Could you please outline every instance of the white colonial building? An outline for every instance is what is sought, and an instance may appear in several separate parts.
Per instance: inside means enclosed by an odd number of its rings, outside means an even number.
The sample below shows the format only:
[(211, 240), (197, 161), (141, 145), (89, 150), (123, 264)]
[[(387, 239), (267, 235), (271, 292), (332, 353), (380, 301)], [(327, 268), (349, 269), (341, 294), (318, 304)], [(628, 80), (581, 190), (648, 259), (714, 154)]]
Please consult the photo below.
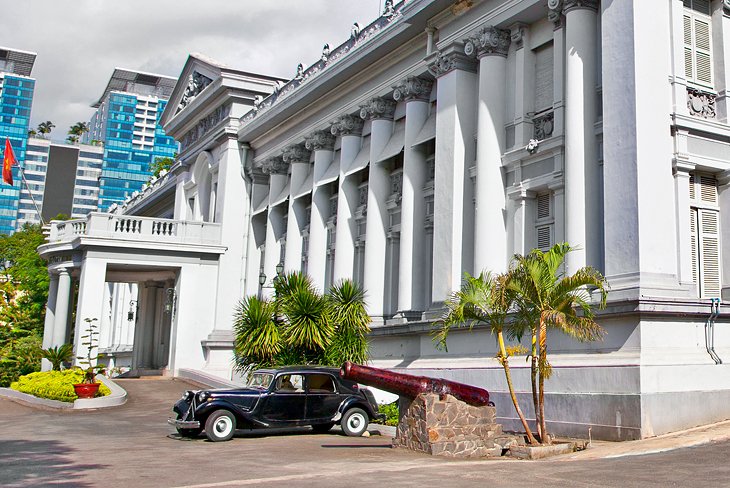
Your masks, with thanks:
[[(277, 267), (306, 271), (320, 290), (345, 277), (363, 284), (373, 322), (371, 349), (373, 365), (463, 381), (489, 388), (504, 423), (515, 422), (493, 340), (486, 329), (451, 333), (448, 352), (435, 349), (430, 332), (446, 297), (459, 287), (463, 272), (505, 271), (512, 255), (564, 241), (580, 247), (566, 262), (567, 273), (589, 264), (606, 274), (611, 286), (608, 308), (598, 316), (607, 333), (603, 342), (582, 345), (558, 334), (550, 338), (553, 376), (547, 384), (546, 414), (554, 432), (618, 440), (645, 437), (730, 417), (730, 332), (721, 299), (730, 300), (730, 259), (723, 259), (730, 236), (730, 2), (718, 0), (458, 0), (410, 0), (386, 6), (382, 16), (367, 27), (353, 26), (351, 38), (336, 48), (325, 46), (320, 59), (287, 82), (231, 69), (196, 54), (188, 59), (162, 119), (166, 133), (181, 142), (179, 160), (170, 172), (110, 214), (91, 214), (87, 220), (52, 224), (50, 242), (39, 250), (49, 260), (52, 279), (46, 327), (47, 345), (66, 341), (69, 305), (75, 305), (77, 333), (88, 316), (101, 318), (104, 350), (134, 369), (160, 369), (174, 376), (194, 370), (231, 378), (232, 312), (241, 296), (266, 292)], [(515, 357), (516, 383), (526, 410), (530, 413), (529, 364)], [(71, 304), (73, 279), (79, 283), (78, 303)]]

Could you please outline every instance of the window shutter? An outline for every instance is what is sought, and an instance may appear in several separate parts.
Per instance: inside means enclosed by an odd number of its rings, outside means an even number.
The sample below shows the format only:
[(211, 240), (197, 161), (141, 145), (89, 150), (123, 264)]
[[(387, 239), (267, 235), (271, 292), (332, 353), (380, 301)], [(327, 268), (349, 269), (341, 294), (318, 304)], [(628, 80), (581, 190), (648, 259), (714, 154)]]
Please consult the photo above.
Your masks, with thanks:
[(712, 84), (712, 69), (711, 50), (710, 43), (711, 43), (709, 22), (695, 18), (694, 21), (695, 46), (696, 50), (695, 56), (696, 68), (696, 81), (710, 85)]
[(552, 193), (538, 194), (536, 200), (536, 216), (537, 224), (535, 228), (537, 236), (536, 248), (544, 252), (549, 250), (553, 243), (553, 223), (551, 218), (553, 217), (552, 206)]
[(699, 182), (700, 190), (700, 200), (705, 203), (718, 204), (718, 199), (717, 186), (715, 178), (711, 176), (699, 176), (696, 178)]
[(710, 4), (708, 0), (684, 0), (685, 11), (683, 18), (683, 37), (685, 69), (686, 80), (710, 86), (713, 84), (712, 67), (711, 31)]
[(692, 18), (688, 15), (684, 15), (683, 21), (684, 29), (684, 46), (685, 68), (685, 75), (688, 80), (694, 79), (694, 61), (692, 39)]
[(695, 188), (696, 180), (694, 175), (690, 175), (689, 191), (690, 197), (691, 200), (695, 200), (696, 196), (696, 192)]
[(692, 279), (696, 286), (699, 284), (698, 279), (699, 264), (698, 255), (698, 243), (697, 220), (697, 209), (690, 207), (691, 242), (691, 251), (692, 273)]
[(543, 226), (537, 228), (537, 248), (544, 252), (548, 251), (551, 247), (552, 235), (552, 226)]
[(550, 201), (550, 194), (543, 194), (537, 196), (537, 218), (540, 219), (548, 218), (551, 216)]
[(719, 212), (713, 210), (699, 209), (700, 225), (700, 258), (702, 277), (702, 297), (720, 297), (720, 258), (719, 235)]
[(553, 107), (554, 98), (553, 87), (553, 74), (554, 52), (552, 43), (548, 43), (536, 49), (535, 50), (535, 112), (539, 112)]

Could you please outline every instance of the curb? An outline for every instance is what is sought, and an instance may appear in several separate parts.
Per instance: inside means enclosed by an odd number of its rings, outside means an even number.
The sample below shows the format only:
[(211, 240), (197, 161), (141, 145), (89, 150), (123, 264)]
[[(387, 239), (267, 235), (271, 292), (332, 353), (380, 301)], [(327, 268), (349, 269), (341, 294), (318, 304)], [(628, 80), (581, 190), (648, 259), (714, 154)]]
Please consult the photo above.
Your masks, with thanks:
[(73, 410), (79, 410), (105, 408), (123, 405), (127, 400), (127, 392), (110, 379), (102, 376), (96, 378), (110, 388), (111, 394), (107, 396), (90, 399), (77, 399), (72, 403), (36, 397), (32, 395), (16, 391), (9, 388), (0, 388), (0, 397), (8, 399), (17, 403), (36, 408), (68, 411)]

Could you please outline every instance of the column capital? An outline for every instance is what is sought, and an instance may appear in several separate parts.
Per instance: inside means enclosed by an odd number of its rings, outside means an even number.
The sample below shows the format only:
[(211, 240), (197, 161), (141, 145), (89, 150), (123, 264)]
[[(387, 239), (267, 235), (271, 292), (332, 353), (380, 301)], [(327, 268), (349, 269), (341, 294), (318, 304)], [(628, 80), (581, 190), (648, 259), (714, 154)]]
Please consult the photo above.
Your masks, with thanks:
[(557, 26), (561, 23), (562, 12), (563, 8), (563, 0), (548, 0), (548, 20), (552, 22)]
[(310, 151), (301, 143), (297, 143), (286, 147), (283, 151), (282, 158), (283, 162), (291, 164), (294, 163), (309, 163), (310, 157)]
[(476, 64), (473, 59), (465, 55), (464, 50), (464, 44), (460, 42), (456, 42), (446, 48), (437, 51), (426, 57), (425, 61), (428, 65), (429, 72), (437, 78), (442, 76), (455, 70), (460, 70), (476, 72)]
[(563, 13), (567, 13), (573, 10), (581, 9), (585, 9), (592, 10), (596, 12), (598, 11), (598, 0), (563, 0)]
[(59, 267), (58, 269), (57, 267), (58, 274), (59, 276), (64, 275), (68, 276), (70, 273), (69, 269), (65, 267)]
[(429, 100), (433, 85), (433, 81), (415, 76), (409, 76), (399, 83), (393, 86), (394, 90), (393, 96), (394, 100), (399, 101), (403, 100), (408, 101), (414, 100), (427, 101)]
[(267, 175), (278, 174), (286, 174), (289, 165), (284, 162), (281, 156), (276, 156), (278, 157), (273, 157), (266, 160), (262, 163), (261, 168), (262, 172)]
[(394, 100), (390, 100), (382, 97), (375, 97), (363, 104), (361, 104), (360, 117), (365, 120), (375, 120), (380, 119), (393, 120), (396, 104)]
[(311, 151), (326, 150), (332, 151), (334, 149), (335, 137), (330, 131), (324, 130), (317, 130), (305, 137), (305, 148)]
[(478, 59), (484, 56), (495, 55), (506, 57), (511, 41), (511, 33), (509, 30), (497, 28), (491, 25), (487, 25), (477, 30), (464, 40), (464, 53), (470, 57), (475, 57)]
[(688, 176), (691, 172), (695, 171), (696, 165), (694, 163), (680, 159), (675, 159), (673, 162), (673, 173), (675, 176), (684, 174)]
[(730, 0), (724, 0), (723, 2), (723, 6), (725, 14), (730, 15)]
[(364, 122), (363, 118), (350, 114), (344, 114), (333, 121), (330, 130), (331, 134), (335, 136), (344, 136), (353, 135), (360, 136), (362, 133)]

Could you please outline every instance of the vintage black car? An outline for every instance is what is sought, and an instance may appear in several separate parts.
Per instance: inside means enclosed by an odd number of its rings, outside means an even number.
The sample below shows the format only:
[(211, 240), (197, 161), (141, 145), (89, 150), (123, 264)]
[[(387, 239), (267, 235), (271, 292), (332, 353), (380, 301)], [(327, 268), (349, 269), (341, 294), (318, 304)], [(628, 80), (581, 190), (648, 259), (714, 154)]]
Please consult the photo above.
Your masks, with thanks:
[(370, 391), (354, 382), (340, 378), (338, 369), (307, 366), (257, 370), (251, 374), (247, 385), (239, 389), (188, 390), (172, 409), (177, 414), (176, 419), (171, 418), (167, 421), (176, 427), (179, 434), (186, 437), (197, 437), (203, 430), (210, 441), (225, 441), (231, 439), (237, 429), (256, 429), (310, 426), (317, 432), (328, 432), (338, 421), (346, 435), (359, 437), (366, 429), (370, 419), (383, 418)]

